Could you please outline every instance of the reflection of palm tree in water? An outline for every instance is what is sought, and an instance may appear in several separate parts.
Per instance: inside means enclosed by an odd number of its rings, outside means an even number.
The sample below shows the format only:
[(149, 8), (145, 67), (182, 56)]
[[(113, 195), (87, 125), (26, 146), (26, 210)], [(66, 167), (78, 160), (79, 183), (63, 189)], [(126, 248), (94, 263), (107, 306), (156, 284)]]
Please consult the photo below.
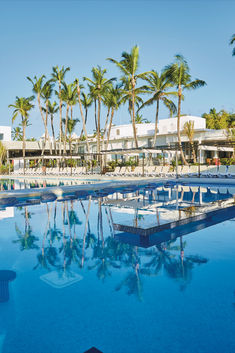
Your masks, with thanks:
[(34, 236), (32, 232), (32, 227), (31, 229), (30, 221), (31, 215), (27, 207), (24, 207), (24, 211), (23, 216), (24, 214), (25, 224), (24, 231), (22, 232), (15, 222), (15, 228), (18, 238), (17, 240), (13, 240), (13, 243), (20, 243), (20, 247), (21, 251), (26, 250), (34, 249), (38, 249), (39, 248), (38, 245), (35, 244), (35, 242), (39, 240), (38, 237)]
[[(60, 249), (61, 250), (58, 251), (63, 252), (64, 257), (63, 268), (63, 272), (69, 274), (69, 266), (74, 262), (81, 264), (82, 253), (81, 244), (81, 239), (76, 238), (76, 225), (79, 225), (83, 223), (79, 220), (79, 219), (75, 210), (74, 209), (74, 205), (72, 200), (70, 203), (71, 207), (69, 211), (68, 207), (68, 203), (69, 202), (65, 201), (62, 206), (63, 206), (65, 211), (61, 212), (63, 213), (63, 244)], [(69, 238), (65, 234), (65, 229), (64, 225), (68, 225), (69, 234)], [(72, 227), (73, 229), (73, 237), (72, 234)]]
[(138, 299), (138, 300), (142, 301), (143, 299), (143, 283), (140, 274), (145, 272), (140, 268), (140, 259), (138, 255), (138, 247), (129, 247), (128, 252), (128, 259), (125, 264), (132, 268), (132, 270), (128, 272), (124, 279), (116, 286), (116, 291), (118, 291), (125, 287), (127, 288), (127, 294), (130, 295), (136, 295)]
[[(178, 246), (174, 245), (175, 241), (168, 242), (166, 247), (159, 245), (153, 250), (150, 250), (147, 254), (152, 257), (149, 262), (144, 265), (149, 271), (145, 273), (149, 275), (153, 274), (158, 275), (160, 271), (164, 270), (169, 277), (181, 282), (180, 287), (182, 291), (190, 281), (192, 277), (192, 269), (194, 268), (195, 264), (199, 265), (207, 262), (208, 260), (199, 256), (195, 255), (187, 256), (184, 255), (184, 249), (187, 243), (183, 241), (182, 237), (180, 237), (180, 245)], [(174, 251), (180, 251), (180, 255), (178, 258)]]
[[(59, 266), (58, 265), (59, 259), (58, 255), (57, 248), (53, 245), (56, 240), (59, 241), (61, 238), (61, 232), (56, 227), (56, 221), (57, 203), (55, 203), (54, 208), (54, 214), (53, 218), (54, 222), (53, 228), (51, 227), (50, 220), (52, 211), (53, 203), (50, 208), (49, 210), (48, 204), (46, 204), (47, 216), (47, 222), (42, 242), (42, 247), (41, 251), (37, 256), (38, 264), (33, 268), (36, 269), (40, 266), (43, 268), (50, 270), (50, 266), (55, 267)], [(50, 245), (46, 246), (46, 241), (49, 234), (49, 238), (48, 240), (49, 244)]]
[(85, 254), (85, 247), (86, 243), (87, 229), (89, 222), (89, 217), (91, 202), (91, 197), (90, 195), (89, 200), (88, 207), (86, 215), (86, 219), (84, 232), (83, 239), (82, 256), (81, 266), (82, 268), (84, 264)]
[[(126, 268), (125, 278), (116, 286), (116, 290), (126, 289), (128, 295), (136, 295), (139, 300), (142, 300), (143, 286), (143, 276), (156, 276), (161, 271), (165, 271), (168, 277), (173, 279), (180, 283), (180, 288), (183, 290), (190, 281), (192, 277), (192, 271), (195, 266), (207, 262), (207, 260), (198, 256), (185, 256), (184, 252), (186, 244), (181, 237), (179, 245), (172, 241), (164, 243), (148, 250), (140, 250), (146, 256), (151, 259), (141, 266), (139, 248), (131, 245), (117, 242), (113, 237), (111, 230), (109, 236), (103, 234), (103, 222), (101, 200), (98, 200), (98, 237), (91, 233), (89, 221), (91, 204), (91, 198), (87, 206), (87, 210), (82, 208), (86, 216), (83, 235), (79, 238), (76, 235), (76, 225), (81, 224), (74, 208), (74, 203), (64, 202), (46, 205), (47, 209), (47, 223), (42, 242), (42, 249), (39, 257), (38, 254), (38, 265), (34, 267), (42, 266), (48, 269), (52, 267), (56, 268), (63, 275), (69, 275), (70, 271), (70, 265), (75, 262), (80, 266), (84, 266), (86, 259), (89, 260), (88, 269), (96, 269), (97, 277), (103, 281), (111, 275), (113, 271), (122, 268)], [(57, 205), (61, 205), (62, 219), (62, 230), (58, 229), (56, 224), (57, 214)], [(26, 208), (24, 213), (25, 221), (25, 231), (31, 232), (29, 221), (30, 216)], [(35, 248), (36, 247), (27, 245), (22, 248)], [(87, 251), (85, 249), (92, 249), (92, 255)], [(180, 256), (177, 254), (180, 250)]]

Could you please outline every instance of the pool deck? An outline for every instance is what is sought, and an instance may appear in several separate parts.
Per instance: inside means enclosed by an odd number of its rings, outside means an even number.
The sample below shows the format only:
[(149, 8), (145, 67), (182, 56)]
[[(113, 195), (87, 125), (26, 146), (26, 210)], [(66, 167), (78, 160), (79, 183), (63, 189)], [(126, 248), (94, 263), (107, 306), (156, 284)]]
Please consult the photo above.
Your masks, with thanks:
[(54, 198), (61, 201), (66, 197), (72, 196), (84, 192), (99, 192), (107, 190), (107, 188), (113, 190), (128, 187), (139, 186), (145, 186), (149, 184), (155, 183), (156, 187), (168, 183), (177, 183), (185, 185), (208, 185), (212, 186), (216, 185), (232, 187), (235, 185), (235, 179), (221, 178), (177, 178), (166, 178), (132, 177), (112, 177), (96, 175), (92, 175), (77, 177), (63, 177), (41, 176), (37, 177), (33, 176), (22, 176), (18, 177), (12, 175), (0, 176), (0, 179), (15, 179), (28, 181), (37, 180), (60, 180), (91, 181), (97, 181), (97, 183), (66, 186), (56, 186), (41, 188), (0, 191), (0, 206), (18, 201), (22, 201), (26, 199), (30, 199), (35, 201), (35, 203), (40, 203), (42, 196), (46, 196), (50, 195), (56, 197)]

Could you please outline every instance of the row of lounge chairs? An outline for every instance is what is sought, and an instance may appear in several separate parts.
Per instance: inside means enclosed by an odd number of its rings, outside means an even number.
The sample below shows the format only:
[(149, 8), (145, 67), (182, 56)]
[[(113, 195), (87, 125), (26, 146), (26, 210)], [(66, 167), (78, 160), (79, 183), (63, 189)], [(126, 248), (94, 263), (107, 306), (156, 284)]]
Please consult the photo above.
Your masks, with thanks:
[(26, 168), (24, 173), (24, 171), (23, 167), (13, 172), (12, 174), (19, 175), (23, 175), (23, 174), (36, 176), (39, 175), (44, 175), (63, 176), (78, 175), (82, 175), (99, 174), (100, 172), (99, 168), (96, 168), (88, 170), (87, 171), (86, 167), (82, 167), (70, 168), (72, 167), (60, 168), (57, 167), (53, 168), (46, 168), (45, 172), (41, 167), (39, 168)]
[[(41, 168), (29, 168), (25, 169), (25, 174), (35, 176), (40, 175), (66, 176), (75, 175), (73, 176), (83, 175), (100, 174), (100, 168), (94, 168), (89, 170), (85, 167), (80, 167), (72, 168), (68, 167), (64, 169), (55, 167), (56, 168), (47, 168), (45, 173)], [(235, 165), (227, 166), (223, 165), (219, 166), (209, 166), (201, 165), (200, 168), (200, 175), (203, 177), (235, 177)], [(144, 176), (151, 177), (172, 177), (176, 176), (176, 170), (169, 166), (144, 166)], [(129, 165), (125, 167), (116, 167), (114, 171), (106, 173), (107, 176), (116, 176), (118, 177), (123, 176), (129, 177), (133, 176), (135, 177), (139, 177), (143, 175), (143, 167), (139, 166), (135, 167), (133, 171)], [(178, 175), (182, 177), (191, 177), (199, 175), (199, 170), (198, 166), (178, 166)], [(24, 174), (23, 168), (13, 172), (13, 174), (22, 175)]]
[[(218, 167), (216, 166), (206, 166), (202, 165), (200, 168), (200, 175), (203, 177), (235, 177), (235, 165), (228, 166), (222, 165)], [(144, 168), (144, 175), (151, 177), (165, 177), (167, 176), (172, 177), (176, 176), (176, 169), (172, 170), (171, 166), (149, 166)], [(114, 172), (106, 173), (106, 175), (115, 176), (143, 176), (143, 167), (139, 166), (132, 170), (131, 171), (131, 167), (116, 167)], [(178, 166), (178, 175), (182, 177), (193, 176), (199, 176), (199, 166)]]

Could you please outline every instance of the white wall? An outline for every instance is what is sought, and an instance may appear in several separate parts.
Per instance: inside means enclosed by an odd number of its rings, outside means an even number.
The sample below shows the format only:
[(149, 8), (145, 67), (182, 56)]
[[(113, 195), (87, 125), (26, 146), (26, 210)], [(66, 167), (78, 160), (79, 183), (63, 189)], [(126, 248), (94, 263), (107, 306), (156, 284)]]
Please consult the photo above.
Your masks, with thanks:
[(11, 141), (11, 127), (9, 126), (0, 126), (0, 141)]
[[(133, 137), (133, 131), (132, 124), (113, 126), (111, 129), (110, 139), (117, 139), (124, 138)], [(159, 120), (158, 129), (158, 134), (164, 134), (173, 133), (177, 131), (177, 118), (170, 118), (168, 119), (163, 119)], [(194, 129), (197, 130), (202, 129), (206, 129), (206, 121), (204, 118), (192, 116), (182, 116), (181, 118), (180, 127), (182, 131), (185, 123), (189, 121), (194, 121)], [(137, 131), (137, 135), (140, 136), (154, 135), (155, 123), (146, 123), (144, 124), (136, 124)]]

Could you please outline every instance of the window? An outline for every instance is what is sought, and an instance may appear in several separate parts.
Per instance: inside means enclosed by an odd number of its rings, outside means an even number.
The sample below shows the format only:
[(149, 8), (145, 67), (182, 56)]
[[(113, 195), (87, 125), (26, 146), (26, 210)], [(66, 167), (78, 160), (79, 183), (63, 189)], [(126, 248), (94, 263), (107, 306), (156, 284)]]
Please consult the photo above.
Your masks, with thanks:
[(0, 133), (0, 140), (1, 142), (4, 138), (4, 134), (2, 133)]
[(117, 129), (116, 131), (116, 135), (120, 135), (120, 129)]
[(83, 154), (84, 152), (84, 147), (79, 147), (78, 149), (78, 153), (79, 153)]

